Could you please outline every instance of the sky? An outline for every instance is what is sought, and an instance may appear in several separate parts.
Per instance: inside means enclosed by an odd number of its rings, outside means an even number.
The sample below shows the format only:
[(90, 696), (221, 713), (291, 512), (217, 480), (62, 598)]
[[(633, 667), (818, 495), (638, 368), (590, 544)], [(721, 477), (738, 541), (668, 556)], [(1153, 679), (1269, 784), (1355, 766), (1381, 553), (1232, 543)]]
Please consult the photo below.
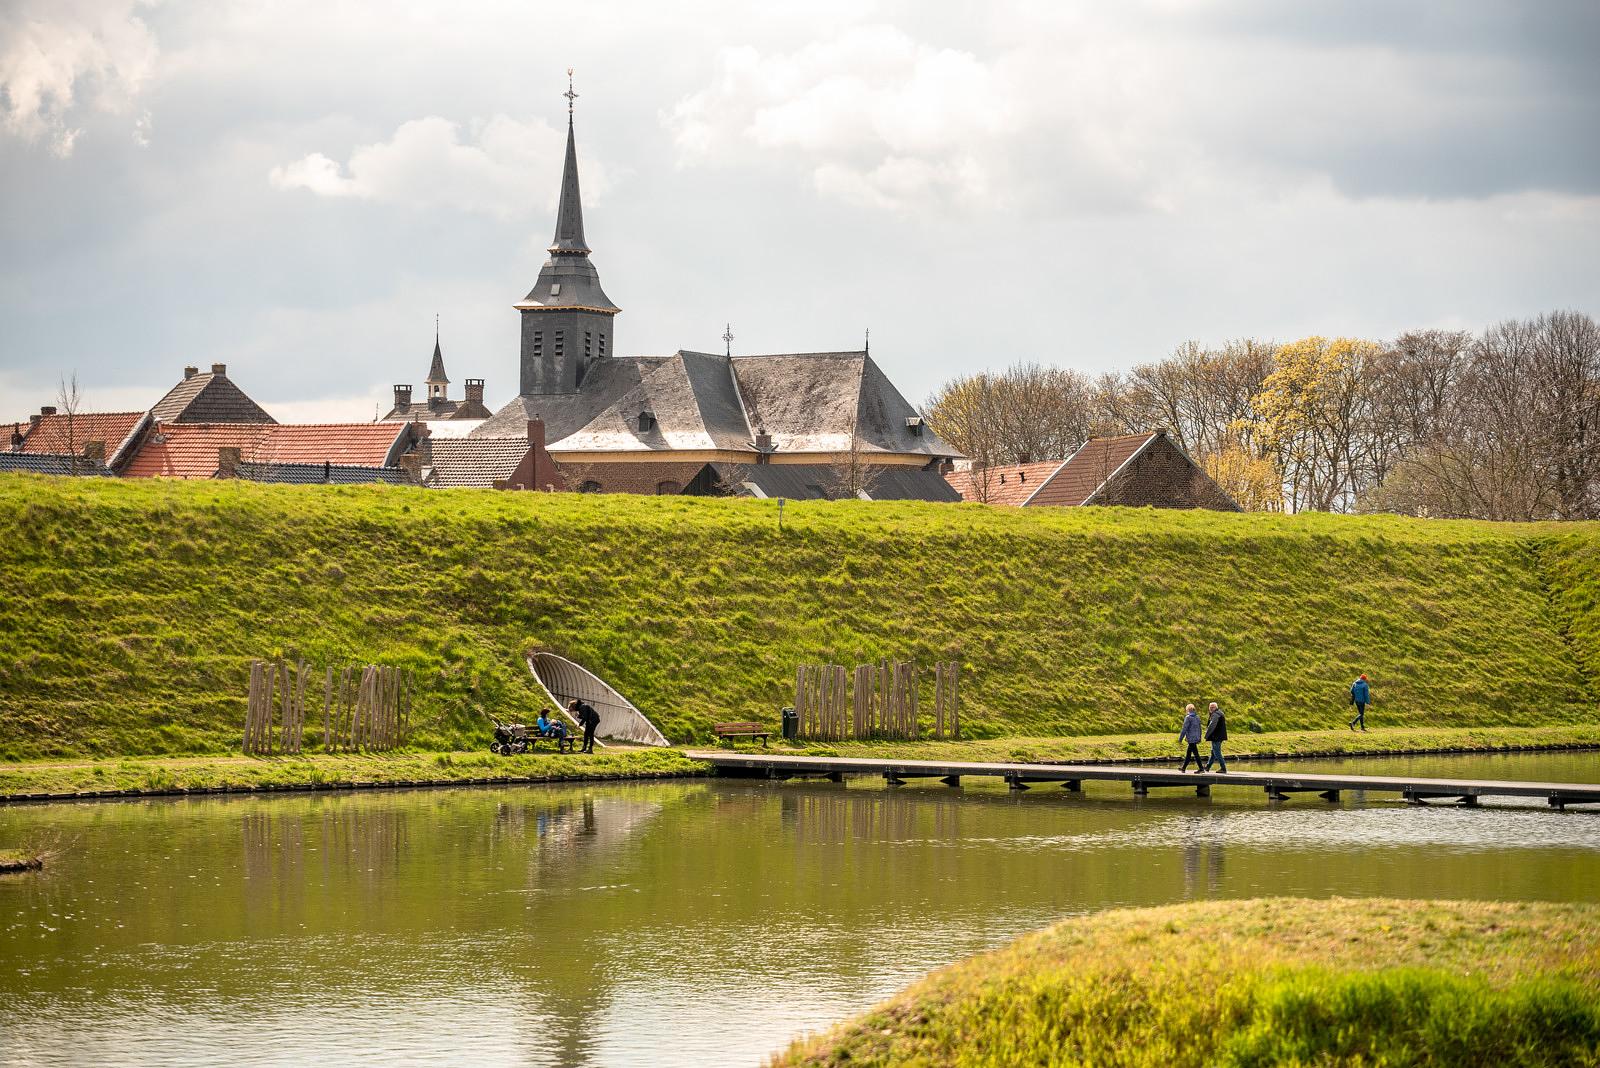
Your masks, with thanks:
[(62, 376), (77, 374), (88, 411), (146, 408), (192, 364), (227, 363), (231, 377), (282, 420), (371, 419), (397, 384), (426, 376), (437, 318), (450, 377), (485, 377), (491, 408), (510, 400), (518, 374), (518, 302), (533, 284), (553, 231), (571, 67), (588, 239), (606, 291), (619, 306), (616, 352), (720, 351), (726, 323), (738, 354), (857, 349), (870, 329), (872, 355), (914, 404), (950, 377), (1027, 360), (1097, 373), (1163, 357), (1184, 341), (1348, 335), (1382, 339), (1414, 327), (1470, 328), (1565, 307), (1600, 315), (1600, 8), (1593, 0), (1160, 0), (997, 2), (526, 2), (7, 0), (0, 7), (0, 380), (13, 420), (54, 399)]

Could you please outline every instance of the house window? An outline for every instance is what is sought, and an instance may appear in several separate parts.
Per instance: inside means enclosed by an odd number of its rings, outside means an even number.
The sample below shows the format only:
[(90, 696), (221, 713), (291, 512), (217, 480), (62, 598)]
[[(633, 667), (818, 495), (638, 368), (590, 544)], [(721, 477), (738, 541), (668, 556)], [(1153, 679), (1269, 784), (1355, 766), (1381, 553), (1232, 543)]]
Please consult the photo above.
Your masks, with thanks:
[(681, 493), (682, 487), (677, 481), (665, 480), (657, 483), (655, 490), (656, 495), (676, 495)]
[(598, 493), (602, 490), (599, 482), (592, 480), (585, 480), (579, 487), (578, 492), (583, 493)]

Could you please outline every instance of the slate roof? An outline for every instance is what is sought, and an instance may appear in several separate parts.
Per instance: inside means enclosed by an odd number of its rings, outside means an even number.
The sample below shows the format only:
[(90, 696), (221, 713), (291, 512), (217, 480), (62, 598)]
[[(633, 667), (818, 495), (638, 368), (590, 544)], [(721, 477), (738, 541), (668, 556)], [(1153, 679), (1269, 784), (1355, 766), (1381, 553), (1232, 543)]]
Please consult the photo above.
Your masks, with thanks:
[(1031, 506), (1077, 506), (1085, 504), (1117, 470), (1156, 437), (1155, 433), (1089, 439), (1026, 503)]
[(210, 478), (216, 473), (219, 448), (239, 447), (242, 461), (258, 463), (331, 463), (377, 467), (396, 466), (411, 439), (410, 424), (395, 422), (326, 424), (159, 423), (153, 425), (121, 472), (128, 477)]
[(436, 383), (448, 384), (449, 380), (445, 372), (439, 340), (436, 336), (436, 344), (433, 353), (429, 374), (425, 382), (429, 384)]
[(152, 421), (163, 423), (241, 423), (270, 424), (276, 421), (220, 371), (207, 373), (196, 373), (179, 382), (150, 410)]
[(437, 488), (466, 487), (491, 488), (496, 481), (509, 479), (528, 452), (529, 442), (525, 436), (521, 438), (452, 438), (434, 439), (429, 443), (432, 456), (430, 469), (424, 473), (424, 485)]
[[(832, 465), (790, 464), (731, 465), (715, 464), (725, 486), (741, 495), (801, 500), (810, 499), (837, 499), (838, 468)], [(867, 497), (872, 500), (919, 500), (946, 503), (959, 503), (962, 497), (937, 471), (903, 465), (881, 465), (873, 467), (868, 479)]]
[(86, 442), (99, 441), (105, 443), (107, 458), (114, 455), (138, 425), (144, 412), (121, 412), (117, 413), (78, 413), (70, 418), (61, 413), (41, 417), (40, 422), (30, 430), (27, 423), (20, 424), (24, 436), (23, 451), (37, 453), (81, 453)]
[(59, 476), (91, 476), (110, 477), (113, 473), (104, 463), (91, 461), (76, 455), (56, 453), (0, 451), (0, 472), (15, 472)]
[[(473, 433), (478, 437), (523, 435), (529, 418), (542, 418), (547, 426), (548, 448), (554, 452), (582, 452), (715, 450), (753, 452), (755, 433), (764, 427), (779, 453), (839, 453), (850, 449), (853, 428), (863, 451), (949, 458), (960, 454), (925, 426), (915, 434), (905, 422), (919, 415), (865, 352), (811, 353), (736, 357), (685, 351), (668, 356), (604, 358), (591, 364), (578, 394), (520, 395)], [(641, 430), (638, 415), (648, 410), (654, 423)]]
[(295, 484), (361, 484), (372, 483), (407, 484), (412, 480), (404, 468), (323, 463), (264, 463), (242, 462), (236, 467), (236, 477), (242, 480), (266, 483)]
[(990, 465), (985, 472), (977, 469), (955, 471), (943, 477), (965, 501), (1010, 506), (1021, 506), (1046, 482), (1068, 462), (1064, 460), (1052, 460), (1025, 464)]

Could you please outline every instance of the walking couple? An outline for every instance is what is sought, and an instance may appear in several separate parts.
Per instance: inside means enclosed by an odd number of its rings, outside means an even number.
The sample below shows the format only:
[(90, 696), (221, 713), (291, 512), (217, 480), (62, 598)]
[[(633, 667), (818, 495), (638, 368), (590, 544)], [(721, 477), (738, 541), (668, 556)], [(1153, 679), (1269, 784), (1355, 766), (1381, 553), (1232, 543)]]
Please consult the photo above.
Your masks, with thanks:
[[(1222, 744), (1228, 737), (1225, 716), (1215, 701), (1209, 704), (1209, 717), (1203, 728), (1194, 704), (1187, 704), (1179, 738), (1188, 745), (1181, 770), (1187, 772), (1190, 759), (1195, 761), (1197, 773), (1208, 772), (1213, 764), (1219, 766), (1221, 772), (1226, 773), (1227, 769), (1222, 752)], [(1201, 738), (1211, 742), (1211, 752), (1209, 760), (1202, 760), (1198, 747)]]

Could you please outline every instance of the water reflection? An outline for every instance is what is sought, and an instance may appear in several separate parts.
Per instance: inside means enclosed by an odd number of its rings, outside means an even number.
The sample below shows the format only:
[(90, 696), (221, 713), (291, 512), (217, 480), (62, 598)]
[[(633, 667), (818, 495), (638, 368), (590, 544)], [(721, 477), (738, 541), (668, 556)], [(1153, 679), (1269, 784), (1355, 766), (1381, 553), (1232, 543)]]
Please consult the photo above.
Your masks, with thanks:
[(302, 1063), (309, 1043), (320, 1061), (555, 1065), (754, 1063), (792, 1035), (852, 1013), (926, 971), (1064, 915), (1113, 906), (1272, 893), (1588, 899), (1600, 883), (1600, 816), (1515, 809), (1469, 811), (1300, 801), (1269, 809), (1257, 794), (1132, 802), (1124, 793), (906, 786), (690, 782), (88, 804), (0, 810), (0, 842), (43, 830), (79, 844), (44, 876), (0, 882), (0, 1061), (8, 1064), (173, 1063)]

